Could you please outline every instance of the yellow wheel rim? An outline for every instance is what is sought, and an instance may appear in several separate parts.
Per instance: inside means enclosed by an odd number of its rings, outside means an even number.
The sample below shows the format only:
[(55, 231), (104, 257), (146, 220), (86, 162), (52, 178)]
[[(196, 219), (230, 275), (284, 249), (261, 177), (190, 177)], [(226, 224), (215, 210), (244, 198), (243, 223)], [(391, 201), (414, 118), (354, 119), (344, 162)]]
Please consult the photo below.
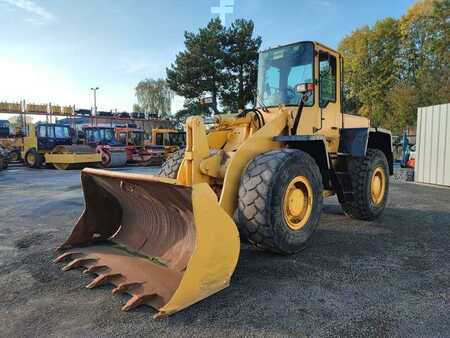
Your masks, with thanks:
[(64, 163), (53, 163), (53, 165), (56, 169), (61, 170), (67, 170), (69, 168), (70, 164)]
[(372, 175), (371, 182), (371, 198), (373, 203), (375, 204), (379, 204), (383, 201), (385, 193), (386, 176), (384, 171), (381, 167), (377, 167), (374, 171)]
[(36, 158), (34, 154), (33, 153), (29, 153), (27, 156), (27, 161), (32, 167), (36, 162)]
[(285, 192), (283, 202), (284, 219), (290, 228), (294, 230), (299, 230), (306, 224), (311, 214), (313, 205), (313, 190), (310, 182), (305, 176), (296, 176), (289, 184)]

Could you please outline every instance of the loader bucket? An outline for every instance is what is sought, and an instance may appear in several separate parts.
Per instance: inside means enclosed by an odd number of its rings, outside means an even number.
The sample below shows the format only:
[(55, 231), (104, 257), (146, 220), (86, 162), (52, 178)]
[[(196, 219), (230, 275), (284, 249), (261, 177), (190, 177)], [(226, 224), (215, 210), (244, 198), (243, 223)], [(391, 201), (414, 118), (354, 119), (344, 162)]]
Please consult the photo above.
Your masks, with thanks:
[(91, 288), (104, 283), (110, 283), (114, 285), (113, 293), (120, 292), (128, 293), (131, 297), (122, 309), (127, 310), (143, 304), (149, 305), (159, 311), (154, 317), (169, 315), (191, 305), (228, 286), (237, 263), (240, 247), (238, 231), (232, 219), (218, 204), (216, 195), (206, 183), (195, 184), (191, 187), (178, 184), (176, 180), (154, 176), (113, 172), (88, 168), (83, 170), (81, 176), (86, 208), (66, 242), (60, 248), (63, 252), (54, 262), (71, 260), (62, 270), (80, 267), (86, 268), (83, 272), (97, 274), (96, 278), (85, 287)]

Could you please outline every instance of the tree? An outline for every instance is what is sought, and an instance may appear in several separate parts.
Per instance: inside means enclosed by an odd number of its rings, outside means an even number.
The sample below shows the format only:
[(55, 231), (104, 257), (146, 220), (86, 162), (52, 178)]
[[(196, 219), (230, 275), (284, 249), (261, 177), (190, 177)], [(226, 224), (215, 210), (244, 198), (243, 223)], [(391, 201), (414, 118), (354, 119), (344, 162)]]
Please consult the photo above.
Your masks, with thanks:
[(186, 50), (178, 54), (175, 61), (167, 70), (167, 76), (169, 87), (178, 94), (189, 100), (198, 100), (203, 94), (210, 94), (213, 102), (211, 106), (214, 112), (219, 113), (219, 105), (228, 110), (234, 111), (253, 101), (253, 94), (256, 85), (258, 50), (261, 44), (261, 37), (253, 38), (254, 25), (252, 21), (242, 20), (237, 20), (227, 29), (222, 26), (219, 18), (211, 20), (205, 28), (201, 28), (198, 33), (185, 32), (185, 44)]
[(143, 110), (140, 105), (135, 103), (134, 105), (133, 103), (133, 112), (142, 112)]
[[(399, 35), (397, 21), (391, 18), (376, 22), (374, 28), (364, 27), (343, 40), (340, 44), (339, 48), (343, 54), (346, 61), (345, 66), (346, 91), (353, 106), (354, 113), (369, 117), (375, 126), (380, 126), (386, 118), (389, 113), (389, 106), (386, 96), (395, 84), (397, 80), (398, 68), (397, 61), (398, 55)], [(347, 103), (346, 108), (350, 108)]]
[(219, 94), (225, 81), (224, 66), (224, 29), (219, 18), (211, 20), (205, 28), (201, 28), (198, 33), (185, 32), (185, 42), (186, 50), (178, 54), (174, 63), (167, 70), (167, 78), (169, 87), (179, 95), (191, 100), (199, 98), (203, 93), (208, 92), (211, 94), (213, 101), (213, 110), (218, 113), (218, 104)]
[(249, 102), (254, 103), (257, 83), (258, 52), (262, 42), (261, 37), (253, 38), (254, 28), (254, 23), (250, 20), (239, 19), (232, 23), (230, 27), (226, 32), (225, 55), (225, 66), (228, 72), (227, 81), (222, 94), (223, 104), (231, 111), (236, 111), (239, 109), (244, 109)]
[(173, 93), (170, 89), (165, 80), (161, 79), (156, 80), (152, 79), (145, 79), (147, 80), (140, 81), (136, 87), (136, 94), (138, 102), (140, 109), (146, 112), (157, 114), (162, 117), (166, 117), (170, 114), (171, 104), (173, 97)]
[(397, 131), (416, 124), (417, 107), (450, 102), (450, 92), (449, 50), (450, 42), (450, 0), (420, 0), (415, 3), (404, 16), (397, 20), (391, 18), (380, 20), (372, 27), (362, 27), (343, 39), (339, 45), (339, 49), (345, 57), (345, 82), (344, 91), (347, 95), (344, 107), (349, 112), (369, 117), (375, 126), (382, 126)]
[(203, 105), (201, 104), (200, 100), (196, 99), (187, 99), (189, 100), (185, 100), (183, 109), (179, 110), (174, 116), (178, 126), (181, 127), (185, 124), (187, 117), (191, 116), (200, 115), (207, 115)]

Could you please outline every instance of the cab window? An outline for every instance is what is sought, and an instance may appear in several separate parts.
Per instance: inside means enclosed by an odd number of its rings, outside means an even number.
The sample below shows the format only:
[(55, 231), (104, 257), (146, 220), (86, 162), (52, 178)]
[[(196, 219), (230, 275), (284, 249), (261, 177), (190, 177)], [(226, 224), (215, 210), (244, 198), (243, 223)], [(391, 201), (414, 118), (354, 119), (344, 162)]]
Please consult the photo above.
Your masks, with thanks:
[(55, 131), (53, 126), (47, 126), (47, 137), (53, 139), (55, 138)]
[(159, 133), (157, 133), (156, 136), (156, 145), (163, 145), (163, 134)]
[(319, 52), (319, 67), (320, 75), (319, 73), (320, 91), (319, 95), (320, 103), (320, 107), (324, 107), (330, 102), (336, 102), (336, 58), (328, 53), (324, 52)]
[(38, 137), (42, 138), (46, 137), (47, 133), (46, 132), (46, 126), (44, 125), (42, 125), (38, 127)]
[(127, 133), (125, 132), (120, 132), (119, 135), (119, 143), (126, 145), (128, 144), (127, 139)]
[(57, 126), (55, 126), (55, 137), (61, 139), (65, 138), (69, 138), (70, 137), (69, 128), (65, 127)]

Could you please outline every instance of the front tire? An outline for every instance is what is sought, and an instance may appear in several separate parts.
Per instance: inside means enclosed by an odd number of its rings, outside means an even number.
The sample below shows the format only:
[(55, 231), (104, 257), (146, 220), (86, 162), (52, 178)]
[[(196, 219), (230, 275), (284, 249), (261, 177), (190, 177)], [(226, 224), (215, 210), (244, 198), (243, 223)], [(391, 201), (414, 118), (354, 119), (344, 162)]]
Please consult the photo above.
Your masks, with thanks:
[(321, 173), (316, 163), (312, 157), (303, 151), (291, 149), (284, 149), (270, 151), (259, 155), (249, 163), (241, 179), (239, 190), (239, 201), (237, 213), (237, 221), (241, 236), (256, 245), (271, 251), (284, 254), (292, 254), (303, 249), (318, 225), (323, 203), (323, 189)]
[(25, 155), (25, 164), (30, 168), (36, 169), (41, 168), (43, 161), (41, 154), (40, 154), (34, 149), (29, 149)]
[(185, 149), (181, 149), (171, 154), (168, 158), (162, 165), (159, 174), (159, 176), (171, 178), (176, 179), (178, 174), (179, 169), (183, 160), (185, 152)]
[(389, 171), (388, 162), (384, 153), (377, 149), (368, 149), (365, 157), (349, 159), (348, 170), (352, 187), (353, 201), (343, 203), (342, 207), (345, 213), (351, 217), (357, 219), (370, 221), (376, 219), (382, 213), (386, 206), (389, 189)]

